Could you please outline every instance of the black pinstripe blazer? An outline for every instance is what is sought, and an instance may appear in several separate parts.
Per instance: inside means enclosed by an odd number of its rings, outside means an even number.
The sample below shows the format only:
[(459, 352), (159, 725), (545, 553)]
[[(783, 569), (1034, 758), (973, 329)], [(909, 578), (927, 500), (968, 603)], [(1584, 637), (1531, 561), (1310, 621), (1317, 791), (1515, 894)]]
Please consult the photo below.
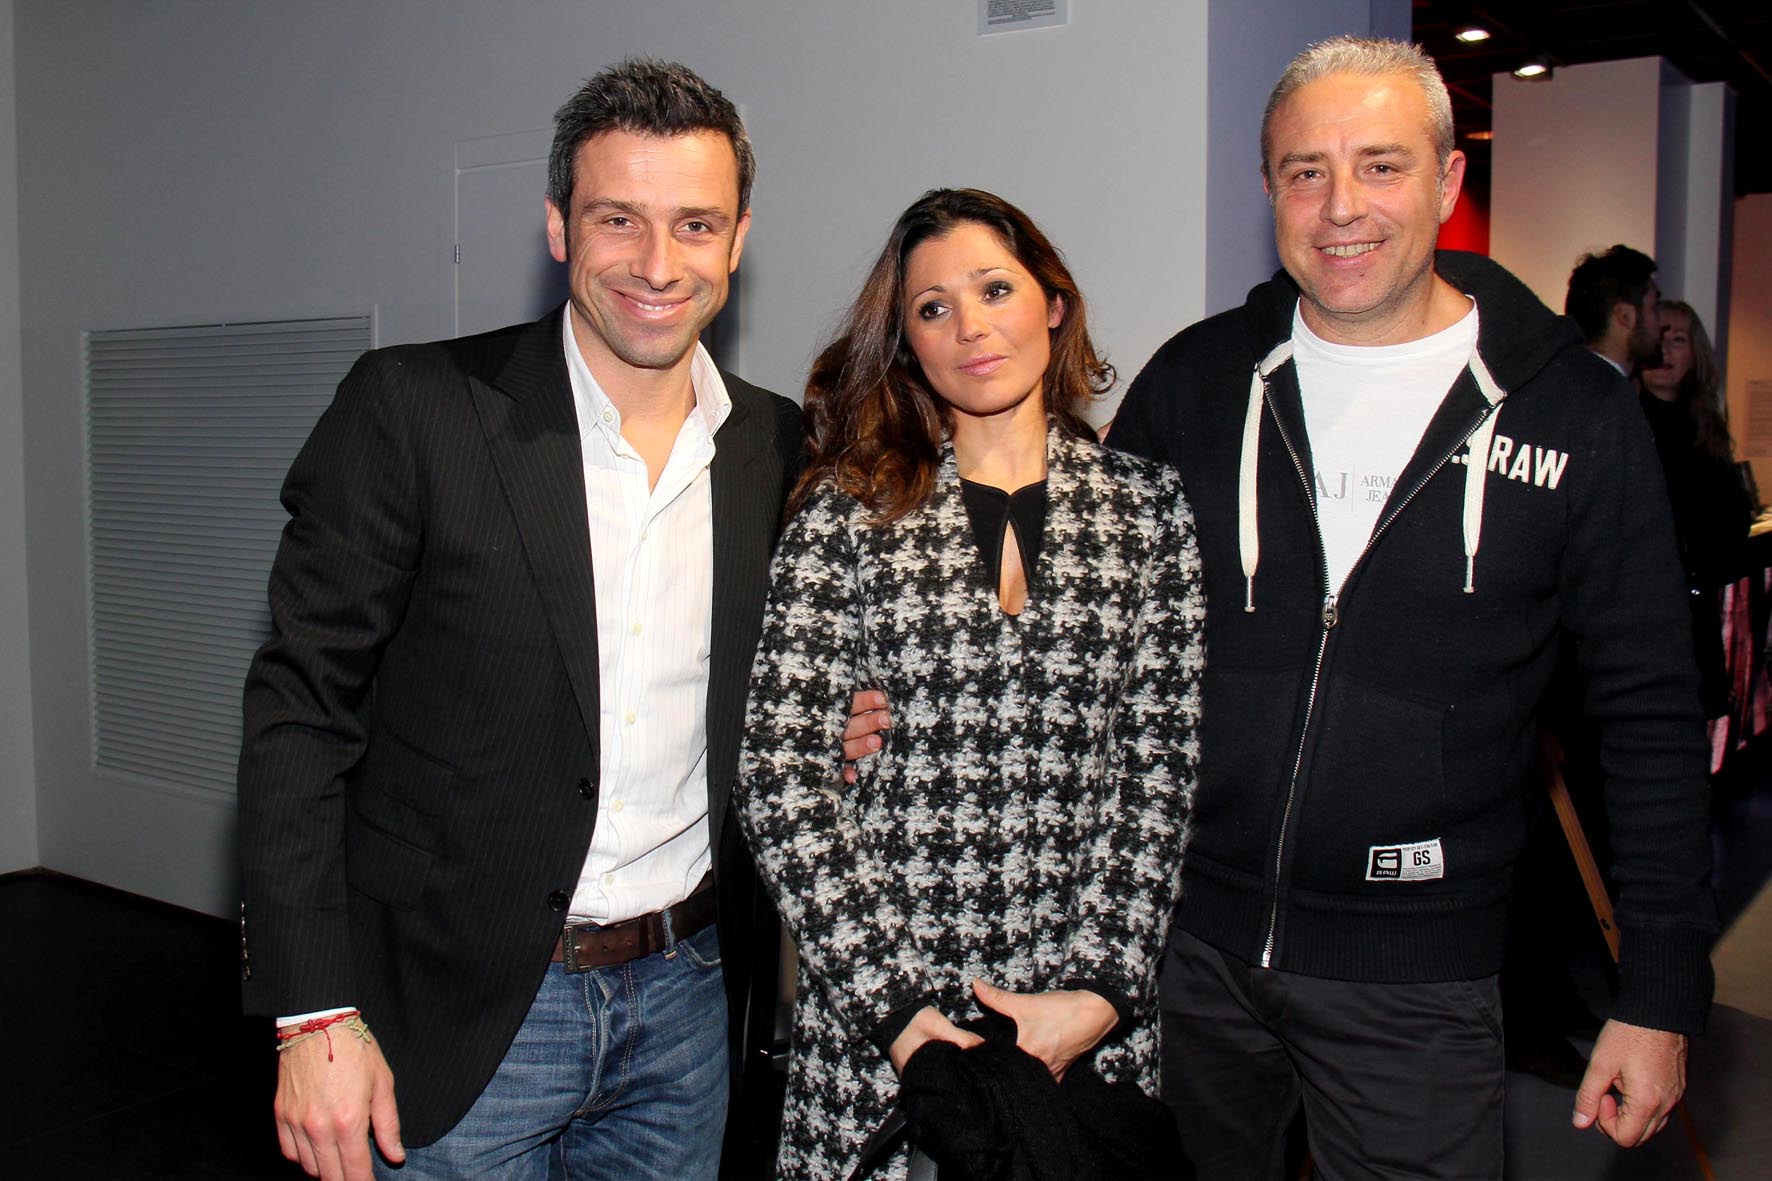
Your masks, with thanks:
[[(357, 1004), (394, 1066), (404, 1142), (427, 1145), (458, 1121), (495, 1070), (544, 973), (592, 835), (598, 795), (598, 656), (580, 441), (556, 311), (538, 322), (464, 339), (376, 350), (359, 359), (293, 464), (281, 496), (290, 515), (269, 581), (274, 636), (256, 655), (246, 681), (239, 795), (243, 998), (247, 1013), (275, 1015)], [(723, 931), (744, 930), (757, 899), (728, 810), (750, 669), (767, 590), (769, 555), (801, 442), (796, 405), (725, 375), (732, 402), (711, 469), (714, 577), (708, 721), (709, 810)], [(743, 991), (747, 939), (723, 939), (729, 989)], [(735, 994), (731, 1011), (741, 1023), (750, 1006)]]

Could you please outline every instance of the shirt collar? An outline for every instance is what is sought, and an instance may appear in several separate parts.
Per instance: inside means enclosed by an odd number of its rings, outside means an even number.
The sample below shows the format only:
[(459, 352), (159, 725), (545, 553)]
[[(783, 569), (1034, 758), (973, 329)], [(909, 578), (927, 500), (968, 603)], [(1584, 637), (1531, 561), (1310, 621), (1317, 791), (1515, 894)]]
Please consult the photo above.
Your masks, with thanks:
[[(582, 436), (591, 429), (602, 429), (614, 436), (620, 435), (621, 415), (590, 371), (577, 344), (572, 327), (576, 312), (568, 300), (562, 319), (562, 345)], [(691, 363), (691, 380), (697, 413), (710, 439), (730, 416), (731, 400), (718, 368), (699, 340), (694, 345)]]
[(1617, 361), (1606, 354), (1596, 349), (1591, 350), (1598, 357), (1617, 370), (1620, 374), (1628, 379), (1630, 377), (1630, 373), (1628, 369)]

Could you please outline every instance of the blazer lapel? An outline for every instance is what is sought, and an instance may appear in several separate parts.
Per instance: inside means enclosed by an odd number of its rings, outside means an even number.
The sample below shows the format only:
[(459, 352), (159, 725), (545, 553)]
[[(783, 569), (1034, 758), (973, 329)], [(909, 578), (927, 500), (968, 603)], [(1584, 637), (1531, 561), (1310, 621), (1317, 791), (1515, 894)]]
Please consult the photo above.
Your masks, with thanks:
[(599, 670), (596, 638), (595, 589), (586, 516), (586, 496), (579, 428), (562, 347), (560, 310), (527, 328), (492, 384), (470, 377), (470, 386), (497, 472), (508, 498), (592, 748), (599, 751)]
[(710, 471), (713, 569), (709, 683), (707, 705), (709, 816), (711, 846), (718, 851), (729, 797), (735, 775), (752, 662), (769, 585), (769, 557), (781, 507), (781, 473), (779, 460), (770, 444), (766, 422), (756, 408), (734, 391), (731, 413), (719, 431)]

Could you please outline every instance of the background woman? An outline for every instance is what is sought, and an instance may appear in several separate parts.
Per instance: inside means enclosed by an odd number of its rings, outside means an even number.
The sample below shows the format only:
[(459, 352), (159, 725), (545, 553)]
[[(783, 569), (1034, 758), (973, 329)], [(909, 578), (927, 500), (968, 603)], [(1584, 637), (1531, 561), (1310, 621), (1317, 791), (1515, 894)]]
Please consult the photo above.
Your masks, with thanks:
[(1661, 366), (1638, 371), (1640, 400), (1652, 428), (1664, 471), (1688, 581), (1706, 717), (1718, 717), (1728, 709), (1729, 681), (1724, 665), (1717, 596), (1720, 587), (1742, 574), (1748, 528), (1754, 511), (1735, 467), (1715, 353), (1702, 323), (1688, 303), (1664, 299), (1659, 306), (1662, 321)]
[[(1154, 982), (1167, 918), (1176, 896), (1194, 774), (1202, 613), (1192, 520), (1173, 471), (1101, 448), (1081, 411), (1112, 378), (1088, 339), (1083, 300), (1057, 252), (1023, 213), (987, 192), (933, 190), (901, 215), (835, 342), (816, 361), (805, 396), (811, 459), (790, 503), (752, 685), (736, 804), (761, 870), (802, 953), (779, 1172), (786, 1177), (845, 1178), (895, 1099), (895, 1073), (925, 1041), (977, 1042), (956, 1024), (988, 1007), (1016, 1018), (1020, 1045), (1059, 1075), (1086, 1053), (1104, 1076), (1156, 1089)], [(894, 716), (883, 750), (843, 784), (840, 741), (853, 688), (884, 688)]]

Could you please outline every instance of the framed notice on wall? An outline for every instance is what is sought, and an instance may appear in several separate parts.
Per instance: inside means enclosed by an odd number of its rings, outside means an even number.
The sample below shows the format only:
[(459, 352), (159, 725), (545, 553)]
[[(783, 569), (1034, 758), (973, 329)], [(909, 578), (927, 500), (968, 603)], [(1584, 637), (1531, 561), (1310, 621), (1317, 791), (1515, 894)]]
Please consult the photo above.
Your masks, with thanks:
[(1067, 25), (1070, 0), (978, 0), (978, 31), (981, 35)]
[(1748, 414), (1746, 437), (1744, 441), (1743, 454), (1750, 456), (1772, 456), (1772, 379), (1749, 379), (1746, 384), (1746, 399)]

